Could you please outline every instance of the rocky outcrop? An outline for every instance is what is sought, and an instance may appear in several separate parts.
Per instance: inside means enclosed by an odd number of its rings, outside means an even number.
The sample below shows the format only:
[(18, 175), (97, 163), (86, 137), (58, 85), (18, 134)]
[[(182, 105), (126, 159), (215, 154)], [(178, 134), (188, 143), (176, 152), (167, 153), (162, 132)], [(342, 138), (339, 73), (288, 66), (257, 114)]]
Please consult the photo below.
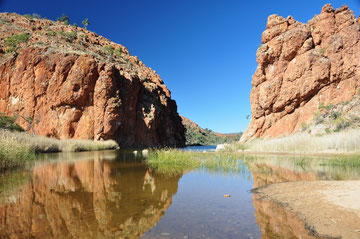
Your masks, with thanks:
[(139, 238), (147, 231), (158, 223), (172, 203), (172, 196), (177, 193), (179, 179), (182, 175), (166, 176), (157, 174), (148, 169), (142, 163), (132, 162), (107, 161), (103, 158), (108, 157), (96, 152), (92, 155), (93, 160), (77, 160), (80, 155), (76, 155), (76, 161), (58, 162), (35, 166), (28, 184), (24, 185), (18, 195), (9, 195), (9, 201), (0, 203), (0, 238)]
[[(176, 102), (172, 100), (170, 92), (156, 72), (146, 66), (135, 56), (131, 56), (126, 48), (85, 29), (43, 19), (28, 18), (15, 14), (2, 13), (0, 17), (1, 24), (0, 31), (0, 111), (9, 115), (17, 115), (19, 124), (28, 130), (30, 123), (36, 134), (63, 139), (67, 138), (100, 140), (115, 139), (122, 147), (175, 146), (181, 146), (185, 144), (184, 128), (178, 115)], [(26, 33), (29, 39), (18, 42), (9, 43), (9, 36), (18, 36)]]
[(356, 93), (360, 85), (360, 21), (346, 5), (335, 10), (328, 4), (322, 8), (321, 14), (316, 16), (305, 24), (296, 21), (290, 16), (286, 18), (276, 15), (269, 16), (266, 29), (262, 35), (262, 44), (256, 53), (258, 66), (253, 76), (252, 84), (253, 88), (250, 95), (252, 118), (248, 128), (240, 140), (245, 141), (253, 138), (262, 137), (275, 137), (288, 135), (299, 130), (302, 124), (312, 119), (316, 110), (321, 105), (335, 104), (351, 100)]

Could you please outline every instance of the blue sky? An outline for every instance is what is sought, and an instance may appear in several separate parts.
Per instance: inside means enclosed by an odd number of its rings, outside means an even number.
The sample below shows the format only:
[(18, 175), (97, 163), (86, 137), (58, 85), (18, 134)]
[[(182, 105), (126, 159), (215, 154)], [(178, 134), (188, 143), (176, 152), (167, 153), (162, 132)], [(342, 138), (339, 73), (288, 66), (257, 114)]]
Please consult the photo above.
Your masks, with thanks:
[(72, 23), (76, 22), (79, 26), (83, 18), (88, 18), (90, 23), (88, 29), (127, 47), (132, 55), (137, 55), (145, 64), (158, 72), (172, 93), (172, 97), (177, 101), (179, 113), (198, 123), (201, 127), (224, 133), (244, 131), (250, 121), (245, 116), (251, 114), (249, 96), (251, 89), (251, 77), (256, 68), (256, 51), (261, 41), (261, 35), (265, 28), (268, 15), (277, 14), (286, 17), (291, 14), (297, 21), (306, 22), (321, 11), (322, 6), (327, 3), (331, 3), (336, 8), (346, 3), (354, 12), (355, 16), (359, 16), (360, 0), (345, 1), (319, 0), (288, 1), (282, 0), (273, 1), (205, 0), (128, 0), (106, 1), (64, 0), (60, 1), (38, 0), (25, 1), (19, 0), (0, 0), (0, 12), (16, 12), (21, 14), (32, 13), (37, 13), (44, 17), (54, 20), (64, 13), (68, 15)]

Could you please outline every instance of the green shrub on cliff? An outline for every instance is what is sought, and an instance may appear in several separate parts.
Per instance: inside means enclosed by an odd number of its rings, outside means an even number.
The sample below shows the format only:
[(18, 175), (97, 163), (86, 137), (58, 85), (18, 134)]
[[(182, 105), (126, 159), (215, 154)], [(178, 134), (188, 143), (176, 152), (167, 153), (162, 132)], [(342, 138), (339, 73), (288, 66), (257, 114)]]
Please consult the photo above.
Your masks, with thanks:
[(33, 17), (29, 14), (26, 14), (22, 16), (26, 17), (24, 18), (30, 19)]
[(88, 18), (87, 18), (83, 20), (82, 23), (83, 26), (86, 30), (87, 28), (87, 27), (89, 24)]
[(103, 49), (104, 53), (108, 56), (112, 56), (114, 53), (114, 47), (110, 46), (104, 46)]
[(30, 36), (28, 33), (23, 33), (21, 34), (15, 34), (6, 38), (5, 38), (4, 42), (6, 47), (6, 52), (16, 52), (16, 50), (20, 48), (20, 44), (28, 41), (28, 40)]
[(70, 20), (68, 16), (64, 14), (62, 14), (62, 16), (58, 18), (57, 19), (58, 22), (61, 22), (65, 25), (69, 25)]
[(0, 129), (6, 129), (12, 131), (20, 131), (18, 132), (24, 131), (19, 125), (15, 123), (15, 121), (16, 117), (12, 117), (6, 116), (2, 113), (0, 113)]
[(46, 35), (49, 36), (55, 36), (56, 34), (56, 32), (52, 30), (47, 30)]
[(60, 31), (56, 33), (58, 34), (58, 35), (64, 39), (69, 42), (73, 42), (76, 38), (77, 37), (77, 33), (75, 31), (69, 32)]
[(119, 47), (115, 49), (114, 52), (117, 57), (121, 57), (122, 51), (123, 50)]

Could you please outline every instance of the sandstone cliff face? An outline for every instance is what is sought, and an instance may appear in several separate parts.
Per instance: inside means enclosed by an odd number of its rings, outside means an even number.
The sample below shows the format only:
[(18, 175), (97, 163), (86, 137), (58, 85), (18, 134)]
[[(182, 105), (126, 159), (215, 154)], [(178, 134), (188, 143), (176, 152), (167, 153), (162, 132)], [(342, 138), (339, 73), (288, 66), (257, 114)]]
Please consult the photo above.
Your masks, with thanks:
[[(70, 26), (44, 19), (25, 18), (16, 14), (2, 13), (0, 17), (1, 26), (0, 31), (0, 111), (10, 115), (18, 115), (18, 123), (28, 130), (29, 126), (25, 119), (29, 117), (32, 119), (32, 126), (37, 134), (62, 139), (68, 138), (101, 140), (112, 139), (116, 140), (120, 146), (131, 147), (158, 146), (183, 146), (185, 142), (184, 129), (177, 111), (176, 102), (171, 99), (170, 92), (156, 72), (146, 66), (135, 56), (131, 56), (126, 48), (82, 28)], [(10, 53), (5, 53), (8, 49), (5, 39), (12, 35), (25, 33), (29, 35), (28, 41), (18, 44), (16, 52)]]
[(258, 137), (275, 137), (288, 135), (301, 129), (301, 124), (310, 120), (314, 117), (314, 113), (320, 105), (335, 104), (350, 100), (355, 95), (360, 84), (360, 20), (355, 18), (354, 14), (345, 6), (335, 10), (328, 4), (322, 8), (321, 14), (316, 16), (306, 24), (295, 21), (291, 16), (285, 18), (275, 15), (269, 16), (266, 29), (262, 35), (262, 45), (257, 52), (257, 60), (258, 66), (253, 76), (252, 83), (253, 87), (250, 97), (252, 113), (252, 118), (249, 126), (240, 141), (245, 141)]

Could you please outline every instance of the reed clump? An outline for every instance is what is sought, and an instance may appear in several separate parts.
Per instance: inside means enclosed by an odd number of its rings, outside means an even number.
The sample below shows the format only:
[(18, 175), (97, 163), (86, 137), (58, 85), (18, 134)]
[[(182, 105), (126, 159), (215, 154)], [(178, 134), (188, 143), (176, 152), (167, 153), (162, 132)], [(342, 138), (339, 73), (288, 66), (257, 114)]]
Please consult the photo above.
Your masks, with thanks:
[(0, 138), (0, 172), (3, 172), (11, 169), (23, 167), (25, 165), (26, 161), (35, 159), (35, 152), (24, 145), (20, 144), (15, 140), (11, 139), (5, 139), (1, 137)]
[(169, 174), (182, 174), (184, 171), (196, 169), (203, 169), (207, 171), (213, 172), (230, 173), (236, 173), (240, 171), (245, 171), (245, 165), (238, 155), (228, 153), (200, 152), (188, 151), (184, 151), (176, 149), (163, 149), (159, 150), (154, 150), (150, 152), (146, 160), (147, 165), (151, 168), (155, 170), (160, 173)]

